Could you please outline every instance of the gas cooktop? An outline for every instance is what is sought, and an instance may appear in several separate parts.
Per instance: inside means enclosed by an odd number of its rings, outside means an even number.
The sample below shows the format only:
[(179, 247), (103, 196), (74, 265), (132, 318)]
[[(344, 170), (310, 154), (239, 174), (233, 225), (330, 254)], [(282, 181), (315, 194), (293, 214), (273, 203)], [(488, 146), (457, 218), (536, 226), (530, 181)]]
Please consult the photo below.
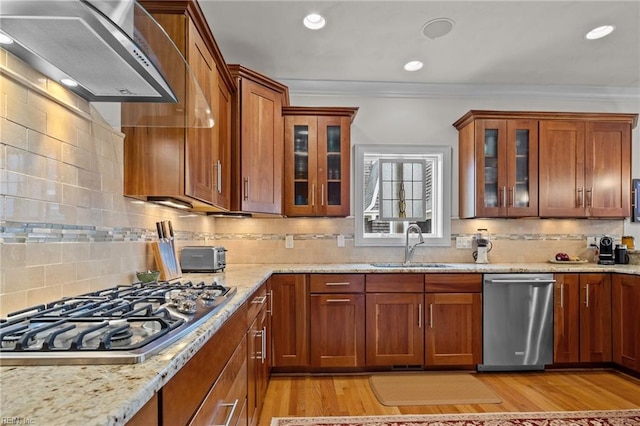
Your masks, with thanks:
[(159, 282), (152, 284), (136, 283), (132, 285), (119, 286), (39, 305), (9, 314), (6, 319), (0, 319), (0, 365), (114, 364), (123, 364), (140, 362), (184, 336), (213, 315), (236, 293), (236, 287), (224, 287), (215, 282), (207, 284), (190, 282), (182, 283)]

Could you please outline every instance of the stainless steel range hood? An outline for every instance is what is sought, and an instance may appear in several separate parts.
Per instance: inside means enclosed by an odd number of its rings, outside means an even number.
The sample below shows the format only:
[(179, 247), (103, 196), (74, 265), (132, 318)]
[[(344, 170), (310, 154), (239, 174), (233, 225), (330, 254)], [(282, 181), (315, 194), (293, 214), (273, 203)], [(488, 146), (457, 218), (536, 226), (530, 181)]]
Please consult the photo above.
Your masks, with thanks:
[[(0, 46), (48, 77), (62, 83), (64, 79), (71, 79), (79, 84), (69, 89), (91, 102), (133, 102), (178, 104), (174, 107), (163, 107), (162, 120), (152, 116), (154, 111), (142, 108), (137, 116), (129, 114), (122, 126), (146, 126), (150, 125), (168, 127), (210, 127), (214, 124), (211, 109), (183, 56), (157, 22), (135, 0), (0, 0), (0, 31), (15, 41)], [(189, 108), (189, 123), (185, 119), (184, 108)], [(166, 115), (173, 108), (177, 113)], [(172, 73), (169, 81), (167, 69)]]

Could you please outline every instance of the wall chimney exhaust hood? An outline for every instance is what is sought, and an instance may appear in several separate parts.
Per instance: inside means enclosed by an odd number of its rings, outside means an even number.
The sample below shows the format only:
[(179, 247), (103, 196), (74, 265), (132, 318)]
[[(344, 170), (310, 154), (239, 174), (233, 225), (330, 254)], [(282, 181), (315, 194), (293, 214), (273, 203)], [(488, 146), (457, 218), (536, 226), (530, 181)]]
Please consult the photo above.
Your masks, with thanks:
[(112, 102), (141, 103), (138, 108), (130, 108), (123, 116), (121, 126), (180, 127), (213, 127), (214, 119), (209, 104), (183, 56), (159, 24), (134, 0), (0, 0), (0, 36), (5, 35), (14, 41), (0, 46), (48, 77), (62, 83), (66, 79), (77, 82), (77, 86), (67, 88), (90, 102)]

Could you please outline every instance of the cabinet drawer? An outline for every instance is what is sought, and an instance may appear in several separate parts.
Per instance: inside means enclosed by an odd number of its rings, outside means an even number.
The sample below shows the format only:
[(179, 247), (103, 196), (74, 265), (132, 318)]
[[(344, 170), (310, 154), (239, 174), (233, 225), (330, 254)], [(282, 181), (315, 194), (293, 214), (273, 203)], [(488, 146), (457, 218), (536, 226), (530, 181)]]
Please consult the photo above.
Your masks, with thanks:
[(190, 423), (190, 425), (235, 425), (238, 421), (247, 397), (247, 342), (245, 337), (235, 351)]
[(311, 293), (349, 293), (364, 292), (364, 274), (312, 274), (310, 277), (310, 289)]
[(222, 326), (214, 335), (161, 390), (161, 404), (163, 424), (172, 425), (185, 425), (196, 411), (238, 345), (246, 334), (246, 304), (243, 304)]
[(262, 308), (268, 305), (269, 301), (268, 298), (269, 296), (267, 292), (267, 286), (268, 285), (264, 284), (256, 290), (250, 297), (247, 302), (248, 306), (247, 317), (247, 327), (250, 327), (253, 322)]
[(428, 293), (477, 293), (482, 292), (482, 274), (425, 274), (425, 291)]
[(371, 292), (381, 293), (386, 292), (398, 293), (409, 292), (424, 292), (424, 275), (422, 274), (400, 273), (402, 274), (368, 274), (366, 277), (366, 292), (370, 293)]

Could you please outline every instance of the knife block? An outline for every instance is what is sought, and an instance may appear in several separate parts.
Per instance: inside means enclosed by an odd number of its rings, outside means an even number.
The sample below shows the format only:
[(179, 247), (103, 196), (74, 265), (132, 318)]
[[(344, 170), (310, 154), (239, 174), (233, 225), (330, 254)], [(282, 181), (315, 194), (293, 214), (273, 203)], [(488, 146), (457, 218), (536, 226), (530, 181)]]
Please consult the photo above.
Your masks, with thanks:
[(170, 241), (158, 241), (152, 243), (152, 248), (155, 262), (160, 273), (160, 279), (166, 281), (181, 277), (182, 272), (178, 262), (174, 248)]

